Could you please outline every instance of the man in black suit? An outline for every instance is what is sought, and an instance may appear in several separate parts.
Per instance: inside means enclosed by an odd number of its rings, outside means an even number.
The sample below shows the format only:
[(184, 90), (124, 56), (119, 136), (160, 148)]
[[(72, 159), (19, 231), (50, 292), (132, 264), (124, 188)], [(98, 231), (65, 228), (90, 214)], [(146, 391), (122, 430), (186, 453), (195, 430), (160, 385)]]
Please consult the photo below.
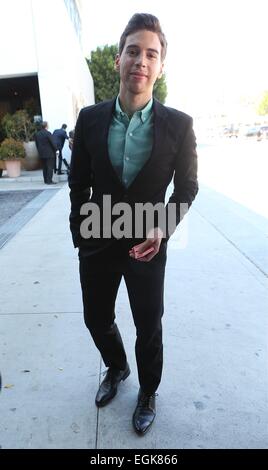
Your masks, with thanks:
[[(126, 284), (137, 335), (135, 350), (140, 387), (137, 404), (133, 417), (133, 425), (136, 432), (142, 436), (149, 429), (156, 415), (155, 395), (161, 379), (163, 360), (163, 352), (161, 319), (164, 311), (163, 300), (167, 242), (170, 236), (195, 197), (198, 191), (196, 146), (191, 117), (174, 109), (165, 107), (152, 97), (154, 83), (162, 74), (167, 43), (157, 18), (148, 14), (136, 14), (130, 20), (121, 37), (115, 66), (120, 74), (120, 95), (115, 99), (82, 109), (76, 125), (69, 180), (71, 205), (70, 226), (75, 247), (79, 247), (80, 272), (85, 322), (108, 370), (96, 396), (97, 407), (105, 406), (116, 395), (119, 383), (127, 378), (130, 372), (123, 344), (115, 319), (114, 306), (119, 285), (123, 275)], [(136, 218), (137, 205), (148, 203), (155, 207), (158, 203), (164, 207), (164, 214), (169, 216), (168, 207), (175, 208), (175, 226), (172, 231), (166, 230), (169, 222), (155, 213), (153, 218), (145, 228), (144, 218)], [(132, 229), (130, 234), (119, 237), (120, 210), (126, 206), (132, 210), (127, 229)], [(174, 176), (174, 190), (167, 205), (164, 205), (166, 189)], [(111, 225), (118, 229), (108, 232)], [(142, 225), (142, 231), (135, 230)]]
[(64, 146), (65, 140), (68, 140), (69, 138), (66, 131), (68, 125), (64, 124), (63, 124), (61, 128), (62, 129), (55, 129), (53, 133), (53, 137), (58, 151), (58, 157), (57, 174), (59, 175), (63, 174), (61, 170), (62, 168), (62, 160), (63, 162), (62, 151)]
[(57, 148), (54, 142), (52, 135), (48, 130), (48, 124), (45, 120), (44, 122), (42, 122), (41, 130), (35, 134), (35, 140), (40, 159), (41, 157), (43, 168), (43, 176), (45, 184), (57, 184), (52, 181), (53, 171), (55, 167), (55, 161)]

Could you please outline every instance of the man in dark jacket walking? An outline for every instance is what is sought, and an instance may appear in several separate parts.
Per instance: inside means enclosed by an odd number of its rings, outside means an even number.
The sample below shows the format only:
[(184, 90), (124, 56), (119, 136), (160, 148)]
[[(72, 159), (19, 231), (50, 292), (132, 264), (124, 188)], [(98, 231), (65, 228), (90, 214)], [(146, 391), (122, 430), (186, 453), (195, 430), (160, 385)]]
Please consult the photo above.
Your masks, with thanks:
[(39, 155), (42, 161), (43, 167), (43, 175), (45, 184), (57, 184), (52, 181), (53, 172), (55, 165), (55, 161), (57, 148), (54, 142), (52, 135), (48, 130), (48, 124), (45, 120), (42, 124), (42, 129), (35, 134), (35, 140)]
[(62, 174), (61, 167), (62, 169), (62, 161), (63, 159), (62, 154), (62, 150), (64, 146), (65, 140), (68, 140), (69, 138), (66, 131), (67, 127), (67, 124), (63, 124), (61, 128), (62, 129), (58, 129), (54, 130), (53, 135), (54, 140), (57, 147), (58, 152), (59, 150), (58, 159), (57, 173), (58, 175)]

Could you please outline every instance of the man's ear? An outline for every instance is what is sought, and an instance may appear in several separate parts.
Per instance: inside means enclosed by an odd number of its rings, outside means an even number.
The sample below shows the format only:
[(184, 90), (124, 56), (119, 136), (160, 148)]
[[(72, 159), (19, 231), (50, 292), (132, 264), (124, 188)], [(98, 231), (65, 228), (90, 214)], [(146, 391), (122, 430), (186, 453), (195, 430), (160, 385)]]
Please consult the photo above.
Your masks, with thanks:
[(114, 67), (117, 72), (121, 71), (120, 70), (120, 55), (118, 54), (116, 54)]

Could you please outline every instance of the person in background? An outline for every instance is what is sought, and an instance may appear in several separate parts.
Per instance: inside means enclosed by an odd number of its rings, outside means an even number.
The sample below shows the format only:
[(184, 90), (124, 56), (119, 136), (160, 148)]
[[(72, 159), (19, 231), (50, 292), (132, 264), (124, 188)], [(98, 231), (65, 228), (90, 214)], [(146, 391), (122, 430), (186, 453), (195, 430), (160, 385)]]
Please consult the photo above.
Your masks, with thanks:
[(72, 152), (74, 137), (74, 130), (71, 130), (69, 133), (69, 148)]
[(68, 125), (64, 124), (63, 124), (61, 128), (62, 129), (58, 129), (54, 130), (53, 135), (54, 140), (57, 147), (58, 153), (58, 164), (56, 168), (57, 174), (59, 175), (63, 174), (61, 170), (62, 168), (62, 161), (63, 159), (62, 154), (62, 150), (64, 146), (65, 140), (68, 140), (69, 138), (66, 131)]
[(35, 135), (35, 140), (40, 159), (42, 160), (43, 170), (43, 176), (45, 184), (57, 184), (52, 181), (54, 166), (55, 168), (56, 154), (57, 148), (54, 142), (52, 135), (48, 130), (48, 123), (44, 120), (41, 125), (41, 129)]

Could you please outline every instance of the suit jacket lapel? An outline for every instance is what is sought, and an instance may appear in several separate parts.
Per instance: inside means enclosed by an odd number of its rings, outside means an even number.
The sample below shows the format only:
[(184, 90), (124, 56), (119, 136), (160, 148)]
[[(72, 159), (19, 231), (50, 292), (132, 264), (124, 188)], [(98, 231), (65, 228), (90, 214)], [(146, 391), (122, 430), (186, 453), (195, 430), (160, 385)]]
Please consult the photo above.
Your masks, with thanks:
[[(153, 145), (151, 155), (128, 188), (128, 192), (135, 191), (144, 184), (148, 184), (155, 166), (156, 161), (165, 151), (167, 143), (167, 128), (168, 122), (166, 118), (167, 112), (165, 108), (161, 103), (154, 99), (153, 104), (154, 121), (153, 140)], [(94, 144), (93, 146), (95, 153), (102, 160), (103, 171), (108, 171), (115, 183), (125, 190), (124, 186), (117, 174), (110, 160), (108, 148), (108, 136), (110, 124), (115, 105), (115, 99), (110, 101), (104, 102), (102, 108), (98, 110), (98, 113), (90, 124), (90, 130), (94, 138)]]
[(115, 99), (108, 101), (103, 103), (102, 108), (98, 110), (98, 112), (95, 118), (91, 123), (90, 128), (93, 138), (94, 142), (94, 152), (97, 157), (102, 163), (103, 171), (108, 172), (113, 179), (115, 183), (123, 188), (123, 185), (118, 176), (112, 164), (109, 156), (108, 145), (108, 137), (109, 129), (111, 121), (115, 106)]

